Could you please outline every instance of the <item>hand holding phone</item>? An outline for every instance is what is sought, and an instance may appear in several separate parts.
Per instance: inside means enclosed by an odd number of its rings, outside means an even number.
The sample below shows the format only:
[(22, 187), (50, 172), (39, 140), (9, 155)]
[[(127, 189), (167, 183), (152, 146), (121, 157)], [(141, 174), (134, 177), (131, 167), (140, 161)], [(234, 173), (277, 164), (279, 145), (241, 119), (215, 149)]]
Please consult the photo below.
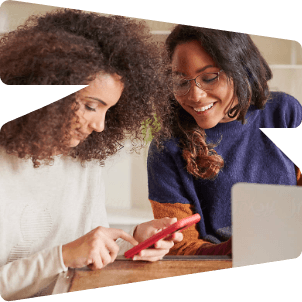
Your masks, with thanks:
[(184, 230), (185, 229), (197, 223), (201, 218), (199, 214), (194, 214), (194, 215), (184, 218), (171, 225), (165, 229), (142, 242), (136, 246), (125, 252), (125, 254), (124, 254), (126, 258), (132, 258), (136, 255), (142, 250), (146, 249), (150, 247), (158, 241), (164, 238), (166, 238), (171, 237), (173, 233)]

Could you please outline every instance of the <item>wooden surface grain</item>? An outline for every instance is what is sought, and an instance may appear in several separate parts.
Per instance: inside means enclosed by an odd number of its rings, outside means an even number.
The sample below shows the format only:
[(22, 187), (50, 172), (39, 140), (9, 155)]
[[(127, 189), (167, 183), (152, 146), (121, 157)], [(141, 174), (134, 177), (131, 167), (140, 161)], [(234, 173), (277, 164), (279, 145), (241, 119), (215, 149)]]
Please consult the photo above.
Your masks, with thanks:
[(129, 261), (116, 261), (113, 263), (108, 265), (103, 269), (96, 271), (92, 271), (87, 269), (81, 270), (75, 270), (69, 291), (71, 292), (76, 291), (103, 287), (130, 283), (150, 280), (183, 275), (204, 272), (222, 269), (232, 268), (232, 260), (181, 260), (170, 260), (154, 262)]

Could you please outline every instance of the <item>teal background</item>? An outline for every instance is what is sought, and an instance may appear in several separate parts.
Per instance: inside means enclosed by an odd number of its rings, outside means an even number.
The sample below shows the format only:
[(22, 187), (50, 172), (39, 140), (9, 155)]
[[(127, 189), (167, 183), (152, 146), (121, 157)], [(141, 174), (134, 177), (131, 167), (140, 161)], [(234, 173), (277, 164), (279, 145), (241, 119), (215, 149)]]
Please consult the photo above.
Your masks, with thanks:
[[(36, 301), (75, 301), (89, 300), (106, 301), (179, 301), (199, 300), (206, 301), (286, 301), (301, 300), (301, 281), (302, 255), (297, 259), (247, 267), (187, 276), (100, 289), (57, 296), (40, 298)], [(296, 40), (301, 43), (302, 39), (301, 16), (301, 1), (225, 1), (221, 0), (211, 1), (194, 0), (188, 1), (166, 1), (162, 0), (146, 1), (117, 0), (113, 1), (85, 0), (44, 0), (32, 2), (83, 9), (93, 11), (177, 23), (183, 23), (261, 35)], [(288, 131), (291, 129), (275, 129), (275, 138), (271, 137), (271, 133), (267, 133), (273, 140), (282, 150), (282, 141), (292, 149), (290, 157), (299, 165), (298, 151), (301, 146), (301, 126), (295, 131)], [(1, 110), (6, 110), (6, 105), (3, 101)]]

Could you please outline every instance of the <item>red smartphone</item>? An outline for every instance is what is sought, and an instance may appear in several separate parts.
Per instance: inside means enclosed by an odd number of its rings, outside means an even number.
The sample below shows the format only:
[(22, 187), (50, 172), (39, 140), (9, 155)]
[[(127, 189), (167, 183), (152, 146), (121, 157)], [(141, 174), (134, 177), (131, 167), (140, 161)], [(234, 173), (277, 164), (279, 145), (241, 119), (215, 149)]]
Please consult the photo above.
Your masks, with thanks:
[(171, 236), (174, 232), (181, 231), (195, 224), (200, 221), (201, 218), (199, 214), (194, 214), (194, 215), (187, 217), (184, 218), (171, 225), (165, 229), (142, 242), (125, 252), (124, 256), (127, 258), (132, 258), (142, 250), (143, 250), (151, 246), (161, 239)]

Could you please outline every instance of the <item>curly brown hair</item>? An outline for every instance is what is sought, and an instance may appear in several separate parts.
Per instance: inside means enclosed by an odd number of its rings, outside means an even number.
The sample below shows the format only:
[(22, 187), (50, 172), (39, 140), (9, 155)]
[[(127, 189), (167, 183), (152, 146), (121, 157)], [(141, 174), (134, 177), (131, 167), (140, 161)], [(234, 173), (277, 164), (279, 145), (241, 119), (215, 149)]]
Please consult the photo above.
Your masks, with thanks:
[[(171, 61), (176, 47), (180, 44), (193, 41), (199, 41), (207, 53), (212, 57), (218, 68), (222, 69), (234, 86), (234, 97), (238, 99), (238, 104), (228, 111), (228, 116), (244, 123), (246, 114), (251, 104), (255, 105), (259, 109), (264, 108), (265, 104), (269, 97), (270, 93), (267, 82), (272, 78), (272, 73), (267, 63), (248, 34), (232, 32), (182, 25), (177, 25), (168, 37), (166, 41), (166, 45), (168, 60)], [(213, 148), (218, 144), (208, 144), (206, 140), (206, 134), (204, 130), (199, 127), (193, 117), (183, 109), (172, 95), (170, 99), (173, 110), (168, 118), (172, 122), (164, 124), (169, 128), (164, 130), (179, 139), (179, 144), (183, 151), (183, 156), (187, 164), (187, 171), (198, 178), (209, 179), (214, 179), (218, 174), (224, 165), (224, 160)]]
[(75, 148), (69, 148), (71, 120), (75, 117), (77, 93), (71, 95), (38, 110), (9, 122), (3, 126), (0, 132), (0, 146), (4, 147), (8, 153), (12, 153), (21, 158), (31, 158), (35, 168), (42, 163), (49, 164), (53, 159), (54, 151), (80, 159), (82, 162), (97, 159), (102, 165), (107, 157), (117, 152), (126, 137), (130, 137), (137, 148), (144, 144), (142, 130), (142, 123), (154, 134), (161, 126), (170, 108), (161, 55), (157, 46), (152, 40), (147, 27), (141, 22), (119, 16), (103, 16), (99, 14), (67, 9), (60, 9), (42, 16), (33, 16), (23, 25), (16, 30), (6, 34), (0, 39), (0, 76), (3, 82), (10, 85), (55, 85), (86, 84), (93, 80), (100, 72), (119, 75), (124, 85), (123, 93), (118, 103), (107, 111), (104, 131), (100, 133), (94, 132)]

